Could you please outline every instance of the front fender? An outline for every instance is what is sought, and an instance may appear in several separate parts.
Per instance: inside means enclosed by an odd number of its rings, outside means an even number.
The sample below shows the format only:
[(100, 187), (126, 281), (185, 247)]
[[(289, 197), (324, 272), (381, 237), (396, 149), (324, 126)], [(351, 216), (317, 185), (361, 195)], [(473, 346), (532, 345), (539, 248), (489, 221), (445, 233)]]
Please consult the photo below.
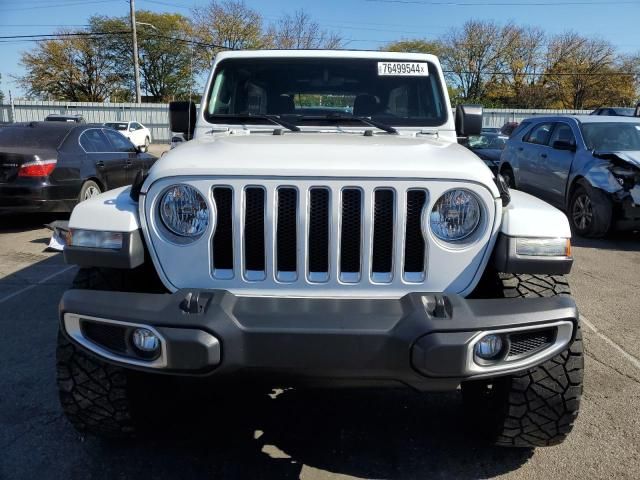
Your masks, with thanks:
[(69, 224), (70, 229), (80, 229), (119, 232), (132, 232), (140, 229), (140, 224), (138, 212), (138, 205), (130, 196), (131, 186), (127, 186), (105, 192), (98, 196), (82, 202), (77, 205), (72, 212)]
[(503, 217), (501, 227), (501, 233), (511, 237), (552, 238), (571, 238), (571, 231), (568, 219), (563, 212), (543, 201), (526, 193), (516, 190), (510, 190), (511, 201), (503, 210)]

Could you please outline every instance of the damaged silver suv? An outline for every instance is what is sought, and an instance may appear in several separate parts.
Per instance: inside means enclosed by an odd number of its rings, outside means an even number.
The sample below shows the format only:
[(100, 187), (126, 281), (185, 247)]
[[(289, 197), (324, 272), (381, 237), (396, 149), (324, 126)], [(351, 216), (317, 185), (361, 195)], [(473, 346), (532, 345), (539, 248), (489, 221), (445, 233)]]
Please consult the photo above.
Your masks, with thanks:
[(575, 232), (586, 237), (597, 237), (605, 235), (610, 229), (631, 230), (640, 228), (640, 118), (596, 116), (581, 116), (538, 117), (524, 121), (508, 142), (501, 156), (500, 172), (512, 187), (532, 194), (566, 211)]

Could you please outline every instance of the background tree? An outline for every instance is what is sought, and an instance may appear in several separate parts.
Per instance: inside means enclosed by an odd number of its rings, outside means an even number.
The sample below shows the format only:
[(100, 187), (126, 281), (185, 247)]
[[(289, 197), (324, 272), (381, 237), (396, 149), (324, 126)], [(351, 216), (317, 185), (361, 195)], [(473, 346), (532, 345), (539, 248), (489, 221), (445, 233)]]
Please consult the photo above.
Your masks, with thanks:
[[(140, 72), (142, 91), (157, 101), (165, 101), (188, 97), (195, 87), (195, 80), (198, 66), (194, 58), (194, 50), (201, 50), (189, 43), (193, 36), (193, 28), (190, 20), (182, 15), (174, 13), (158, 13), (142, 10), (136, 13), (137, 21), (141, 23), (138, 29), (138, 41)], [(119, 95), (133, 93), (133, 49), (130, 35), (115, 35), (104, 38), (108, 45), (108, 53), (116, 66), (124, 88), (119, 90)], [(129, 17), (94, 17), (90, 19), (91, 30), (96, 31), (118, 32), (128, 30)]]
[[(196, 39), (201, 42), (220, 46), (224, 49), (256, 49), (264, 46), (263, 29), (263, 20), (261, 15), (247, 6), (242, 0), (229, 0), (222, 2), (212, 0), (208, 5), (193, 9), (194, 34)], [(210, 47), (212, 48), (197, 48), (198, 61), (201, 68), (208, 68), (211, 64), (214, 56), (221, 48)]]
[(270, 47), (284, 49), (337, 49), (342, 47), (343, 41), (340, 36), (324, 29), (307, 14), (304, 10), (300, 9), (291, 14), (287, 14), (278, 19), (275, 23), (271, 25), (267, 31), (265, 38), (265, 43)]
[(439, 56), (443, 46), (440, 41), (436, 40), (418, 39), (411, 40), (401, 40), (389, 43), (382, 47), (381, 50), (395, 52), (407, 52), (433, 54)]
[(545, 79), (545, 86), (550, 93), (551, 107), (579, 109), (590, 109), (605, 105), (632, 105), (636, 95), (635, 76), (626, 74), (624, 68), (628, 68), (617, 54), (613, 45), (604, 40), (587, 38), (573, 32), (555, 36), (550, 42), (547, 53), (547, 67)]
[(122, 79), (119, 74), (106, 44), (101, 38), (86, 36), (77, 36), (41, 42), (30, 52), (24, 52), (21, 56), (21, 64), (27, 73), (20, 79), (28, 94), (51, 99), (73, 101), (93, 101), (100, 102), (109, 98), (111, 92), (120, 85)]

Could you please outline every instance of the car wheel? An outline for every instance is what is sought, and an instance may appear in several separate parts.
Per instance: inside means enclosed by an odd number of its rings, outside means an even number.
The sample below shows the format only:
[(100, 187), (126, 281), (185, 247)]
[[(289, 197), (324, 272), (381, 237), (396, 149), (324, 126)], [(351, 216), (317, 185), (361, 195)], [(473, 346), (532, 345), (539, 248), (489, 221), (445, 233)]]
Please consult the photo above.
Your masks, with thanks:
[(144, 152), (147, 152), (149, 148), (150, 144), (150, 139), (149, 137), (145, 137), (144, 148)]
[(574, 230), (577, 234), (587, 237), (603, 237), (609, 230), (611, 225), (612, 215), (612, 206), (611, 201), (605, 193), (593, 187), (587, 182), (581, 179), (573, 192), (569, 204), (568, 213), (569, 219)]
[(514, 175), (513, 170), (509, 167), (503, 167), (500, 173), (504, 179), (507, 184), (509, 188), (516, 188)]
[[(496, 378), (463, 382), (461, 386), (464, 406), (475, 433), (498, 446), (531, 448), (556, 445), (563, 442), (572, 429), (579, 412), (583, 386), (584, 360), (581, 330), (578, 325), (574, 340), (564, 351), (538, 366), (516, 374)], [(492, 277), (493, 297), (515, 298), (570, 296), (570, 287), (564, 275), (537, 275), (494, 273)]]
[(79, 196), (79, 202), (85, 201), (98, 195), (102, 192), (101, 188), (95, 181), (90, 180), (85, 182), (82, 186)]

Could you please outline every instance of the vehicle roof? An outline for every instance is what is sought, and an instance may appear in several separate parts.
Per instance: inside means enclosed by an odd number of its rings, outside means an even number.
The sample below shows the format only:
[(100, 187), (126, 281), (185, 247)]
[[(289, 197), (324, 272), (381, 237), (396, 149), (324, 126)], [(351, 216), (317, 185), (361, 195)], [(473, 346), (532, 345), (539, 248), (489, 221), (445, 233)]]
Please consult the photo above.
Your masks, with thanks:
[(371, 51), (357, 50), (295, 50), (255, 50), (227, 51), (221, 52), (216, 55), (216, 61), (232, 58), (348, 58), (381, 59), (417, 60), (434, 62), (438, 62), (437, 56), (431, 54), (400, 52)]
[(46, 116), (49, 117), (68, 118), (76, 118), (84, 116), (81, 114), (50, 114)]
[(80, 125), (73, 123), (58, 122), (36, 121), (31, 122), (18, 122), (11, 124), (5, 126), (11, 128), (17, 128), (21, 127), (23, 128), (30, 127), (28, 128), (47, 129), (54, 129), (69, 130), (80, 127)]
[(537, 116), (524, 119), (523, 121), (533, 121), (537, 122), (542, 121), (551, 121), (553, 122), (563, 120), (573, 120), (582, 123), (636, 123), (640, 122), (640, 117), (610, 116), (577, 115), (560, 115), (558, 116)]

